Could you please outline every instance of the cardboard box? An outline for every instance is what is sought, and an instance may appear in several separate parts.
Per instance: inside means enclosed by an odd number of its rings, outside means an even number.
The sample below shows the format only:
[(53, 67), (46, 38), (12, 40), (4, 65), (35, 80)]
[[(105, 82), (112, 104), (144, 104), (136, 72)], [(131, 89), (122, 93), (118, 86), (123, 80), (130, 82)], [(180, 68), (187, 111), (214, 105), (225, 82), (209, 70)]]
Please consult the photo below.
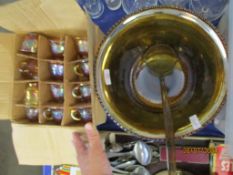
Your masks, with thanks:
[[(98, 37), (102, 38), (101, 34), (96, 37), (97, 30), (84, 14), (74, 0), (23, 0), (0, 7), (0, 26), (1, 26), (15, 33), (0, 33), (0, 105), (0, 119), (8, 119), (12, 120), (12, 125), (13, 131), (12, 135), (16, 153), (20, 164), (35, 165), (42, 165), (49, 164), (53, 165), (62, 164), (77, 164), (75, 152), (71, 140), (73, 130), (83, 132), (83, 126), (74, 124), (70, 125), (71, 122), (67, 115), (62, 123), (63, 126), (48, 125), (42, 121), (43, 124), (31, 124), (22, 119), (24, 106), (16, 103), (18, 97), (22, 97), (25, 82), (19, 82), (15, 81), (15, 65), (18, 58), (17, 53), (20, 44), (22, 40), (22, 36), (29, 32), (38, 32), (51, 37), (55, 37), (66, 36), (66, 43), (70, 44), (75, 36), (84, 37), (88, 37), (89, 49), (90, 83), (92, 90), (92, 96), (91, 105), (92, 109), (93, 123), (97, 125), (105, 122), (106, 118), (94, 91), (93, 82), (93, 61), (95, 52), (99, 41)], [(44, 47), (48, 44), (46, 39), (42, 35), (39, 42), (44, 43), (40, 46)], [(72, 57), (72, 45), (67, 49), (71, 49), (66, 57)], [(71, 103), (65, 103), (64, 108), (70, 109)], [(44, 56), (38, 55), (39, 60)], [(67, 83), (68, 86), (67, 91), (71, 85)]]

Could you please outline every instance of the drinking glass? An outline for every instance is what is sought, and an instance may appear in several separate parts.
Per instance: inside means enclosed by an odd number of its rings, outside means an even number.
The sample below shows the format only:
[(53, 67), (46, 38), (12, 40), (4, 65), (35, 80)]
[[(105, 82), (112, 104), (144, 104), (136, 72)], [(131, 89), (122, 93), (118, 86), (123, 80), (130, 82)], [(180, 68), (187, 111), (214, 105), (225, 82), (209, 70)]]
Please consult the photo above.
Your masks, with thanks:
[(82, 62), (76, 64), (73, 68), (74, 73), (77, 75), (79, 80), (82, 81), (88, 81), (89, 79), (89, 67), (88, 60), (85, 60), (81, 61)]
[(50, 72), (53, 79), (58, 80), (63, 80), (64, 72), (64, 66), (63, 64), (58, 62), (53, 62), (55, 63), (51, 63), (50, 66)]
[(51, 39), (50, 42), (51, 51), (53, 55), (53, 56), (62, 58), (65, 56), (63, 56), (65, 48), (65, 42), (64, 38), (54, 38), (56, 39)]
[(152, 6), (156, 6), (158, 4), (158, 0), (122, 0), (122, 5), (123, 9), (126, 14), (130, 14), (140, 9)]
[(86, 122), (91, 121), (92, 117), (91, 109), (89, 108), (80, 108), (78, 109), (72, 109), (71, 112), (71, 118), (75, 121), (82, 121)]
[(37, 53), (38, 47), (38, 37), (39, 35), (35, 33), (30, 33), (26, 35), (25, 36), (20, 48), (20, 51), (26, 53)]
[(82, 0), (81, 3), (82, 5), (83, 3), (83, 7), (86, 12), (92, 17), (90, 18), (96, 19), (98, 18), (103, 14), (104, 10), (104, 5), (101, 0)]
[(87, 57), (88, 57), (88, 41), (85, 39), (76, 38), (76, 42), (79, 56), (82, 58), (80, 59), (83, 59)]
[(63, 85), (55, 84), (51, 84), (50, 87), (52, 95), (55, 100), (59, 102), (63, 102), (64, 100), (64, 86)]
[(210, 21), (214, 21), (218, 19), (222, 16), (225, 11), (227, 5), (229, 1), (227, 0), (190, 0), (190, 4), (189, 5), (190, 9), (199, 14), (203, 16)]
[(26, 106), (29, 107), (38, 106), (39, 102), (39, 96), (38, 83), (28, 83), (28, 84), (26, 88), (25, 96), (24, 101)]
[(62, 120), (64, 115), (63, 109), (53, 108), (48, 108), (44, 110), (43, 109), (42, 116), (48, 121), (55, 121), (57, 123), (61, 123)]
[(33, 121), (37, 121), (38, 120), (39, 110), (36, 108), (31, 107), (27, 107), (26, 110), (26, 116), (29, 120), (33, 122)]
[(23, 61), (19, 63), (18, 70), (23, 78), (26, 79), (33, 79), (37, 80), (38, 78), (38, 65), (36, 60), (32, 60), (28, 59), (28, 60)]
[(89, 101), (91, 98), (91, 90), (90, 85), (85, 85), (81, 84), (76, 86), (75, 86), (72, 91), (72, 96), (76, 99), (82, 101)]
[(105, 2), (108, 8), (113, 11), (116, 10), (118, 10), (121, 6), (122, 1), (121, 3), (121, 1), (123, 0), (105, 0)]
[(161, 5), (170, 5), (175, 6), (186, 7), (186, 6), (189, 2), (189, 0), (158, 0), (158, 3)]

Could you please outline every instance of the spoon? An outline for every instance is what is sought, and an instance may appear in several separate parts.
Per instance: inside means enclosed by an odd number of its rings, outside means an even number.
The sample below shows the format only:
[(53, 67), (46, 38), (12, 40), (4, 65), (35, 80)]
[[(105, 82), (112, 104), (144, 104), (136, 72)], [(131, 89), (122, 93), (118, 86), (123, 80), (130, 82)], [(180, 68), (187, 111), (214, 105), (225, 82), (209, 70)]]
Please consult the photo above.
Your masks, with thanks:
[(134, 165), (138, 162), (135, 160), (130, 160), (128, 161), (115, 166), (115, 168), (122, 169), (127, 168), (129, 166)]
[(136, 168), (135, 169), (130, 175), (150, 175), (150, 172), (145, 168), (141, 166)]
[(151, 175), (151, 174), (145, 167), (138, 165), (133, 165), (128, 167), (127, 166), (126, 170), (131, 172), (130, 175)]
[(115, 143), (114, 145), (113, 143), (109, 149), (109, 152), (116, 153), (118, 153), (122, 151), (123, 149), (123, 147), (119, 144)]
[(113, 172), (113, 174), (125, 174), (129, 175), (130, 173), (127, 171), (121, 170), (114, 167), (111, 167), (111, 168)]
[(115, 133), (111, 133), (108, 135), (108, 139), (111, 145), (109, 149), (109, 152), (114, 152), (115, 153), (120, 152), (124, 149), (121, 145), (116, 142), (116, 134)]
[(124, 156), (120, 157), (115, 160), (110, 162), (110, 164), (114, 167), (121, 164), (125, 162), (129, 162), (127, 161), (131, 160), (131, 156)]
[(130, 156), (128, 155), (135, 157), (138, 162), (142, 165), (147, 165), (151, 163), (152, 157), (152, 151), (150, 147), (145, 143), (141, 141), (137, 141), (135, 145), (133, 150), (129, 152), (121, 153), (108, 153), (108, 158), (118, 157), (123, 156)]
[(175, 143), (174, 134), (173, 119), (171, 115), (171, 110), (169, 104), (167, 88), (165, 83), (165, 79), (164, 78), (172, 73), (175, 66), (178, 61), (178, 59), (173, 49), (168, 46), (164, 45), (157, 45), (149, 48), (144, 55), (143, 59), (144, 63), (149, 69), (150, 73), (158, 77), (159, 77), (161, 90), (162, 104), (163, 105), (164, 123), (166, 140), (167, 156), (167, 166), (169, 174), (170, 175), (175, 175), (176, 173), (176, 166)]

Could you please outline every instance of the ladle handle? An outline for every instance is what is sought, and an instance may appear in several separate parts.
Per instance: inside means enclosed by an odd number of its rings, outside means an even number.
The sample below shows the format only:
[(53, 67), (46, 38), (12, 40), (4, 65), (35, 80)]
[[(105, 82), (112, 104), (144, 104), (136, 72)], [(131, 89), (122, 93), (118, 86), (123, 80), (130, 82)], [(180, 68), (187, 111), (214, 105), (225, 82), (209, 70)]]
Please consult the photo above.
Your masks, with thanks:
[(164, 77), (160, 77), (160, 82), (162, 101), (163, 106), (164, 122), (165, 129), (166, 143), (167, 161), (167, 166), (169, 174), (170, 175), (176, 175), (176, 156), (175, 141), (174, 132), (173, 121), (169, 104), (167, 92), (167, 88), (165, 82)]

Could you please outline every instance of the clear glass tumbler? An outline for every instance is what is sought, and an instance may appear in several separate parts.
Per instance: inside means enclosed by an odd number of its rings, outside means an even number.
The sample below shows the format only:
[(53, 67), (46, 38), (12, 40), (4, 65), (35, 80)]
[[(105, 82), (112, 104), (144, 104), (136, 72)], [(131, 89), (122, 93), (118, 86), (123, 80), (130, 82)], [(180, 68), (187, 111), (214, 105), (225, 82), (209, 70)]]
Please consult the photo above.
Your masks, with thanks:
[(162, 5), (166, 5), (170, 6), (168, 5), (182, 7), (186, 7), (186, 6), (189, 2), (189, 0), (158, 0), (159, 4)]
[(147, 7), (153, 6), (157, 6), (158, 2), (158, 0), (122, 0), (122, 5), (123, 9), (126, 14), (130, 14), (140, 9)]
[(210, 21), (214, 21), (218, 19), (222, 16), (225, 11), (227, 5), (229, 1), (230, 0), (190, 0), (189, 6), (191, 10), (192, 10), (201, 15)]
[(96, 19), (100, 17), (103, 14), (104, 10), (104, 5), (102, 1), (100, 0), (83, 0), (83, 4), (84, 4), (83, 6), (86, 12), (89, 14), (92, 19)]
[(113, 11), (116, 10), (117, 10), (121, 7), (122, 1), (123, 0), (105, 0), (105, 2), (108, 8)]

